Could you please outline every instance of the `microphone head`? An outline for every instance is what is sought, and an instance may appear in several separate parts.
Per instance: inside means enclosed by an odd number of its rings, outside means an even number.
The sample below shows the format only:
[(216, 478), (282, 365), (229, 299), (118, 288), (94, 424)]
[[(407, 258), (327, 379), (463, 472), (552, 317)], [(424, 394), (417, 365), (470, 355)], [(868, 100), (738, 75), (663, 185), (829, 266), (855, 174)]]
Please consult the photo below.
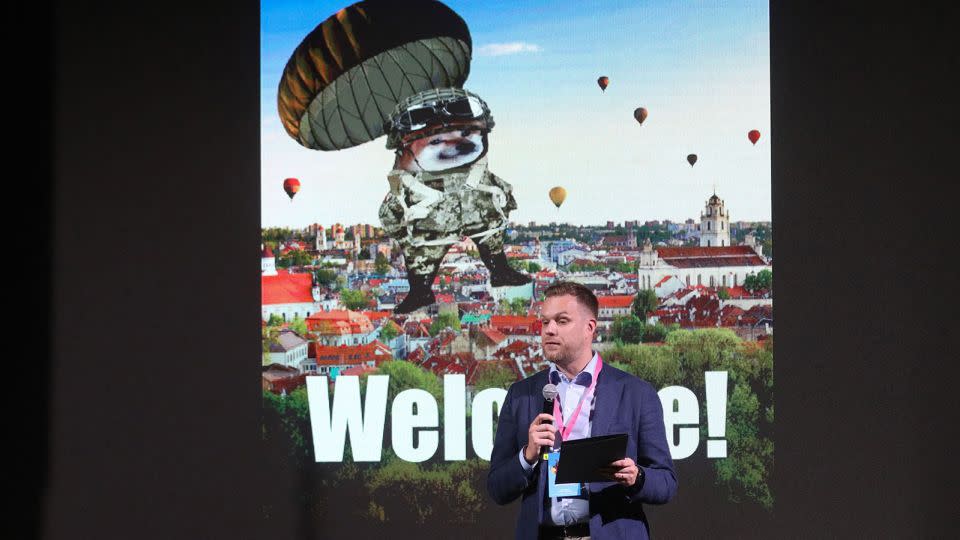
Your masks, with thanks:
[(554, 400), (558, 394), (558, 389), (554, 384), (548, 383), (543, 388), (542, 394), (545, 400), (550, 401)]

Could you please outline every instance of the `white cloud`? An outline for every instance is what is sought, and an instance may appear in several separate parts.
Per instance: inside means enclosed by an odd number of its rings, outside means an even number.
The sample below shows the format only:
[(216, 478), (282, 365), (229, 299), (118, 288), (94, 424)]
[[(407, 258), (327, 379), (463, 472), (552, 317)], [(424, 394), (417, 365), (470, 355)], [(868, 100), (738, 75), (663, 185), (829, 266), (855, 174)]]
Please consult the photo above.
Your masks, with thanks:
[(512, 42), (508, 43), (496, 43), (484, 45), (474, 51), (480, 56), (497, 56), (515, 54), (526, 52), (538, 52), (542, 50), (539, 45), (521, 42)]

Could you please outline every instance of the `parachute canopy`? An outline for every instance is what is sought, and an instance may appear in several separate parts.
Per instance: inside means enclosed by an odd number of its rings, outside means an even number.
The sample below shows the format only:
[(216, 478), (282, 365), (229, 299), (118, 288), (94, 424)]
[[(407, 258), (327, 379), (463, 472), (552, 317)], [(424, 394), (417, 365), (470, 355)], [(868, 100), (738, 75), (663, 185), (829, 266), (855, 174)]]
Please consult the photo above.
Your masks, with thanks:
[(691, 167), (697, 162), (697, 155), (695, 154), (690, 154), (687, 156), (687, 160)]
[(634, 117), (638, 123), (642, 124), (648, 115), (647, 109), (642, 107), (638, 107), (634, 112)]
[(549, 194), (549, 198), (558, 209), (564, 201), (566, 197), (566, 191), (563, 187), (557, 186), (550, 189)]
[(360, 1), (342, 9), (319, 24), (296, 48), (285, 66), (278, 88), (278, 112), (287, 133), (305, 147), (320, 150), (340, 150), (370, 141), (384, 134), (384, 123), (399, 102), (423, 90), (446, 87), (462, 87), (469, 73), (472, 43), (467, 25), (456, 13), (442, 3), (430, 0), (411, 0), (400, 2)]
[(603, 92), (605, 90), (609, 83), (609, 78), (606, 76), (602, 76), (598, 78), (597, 82)]
[(286, 193), (292, 201), (294, 195), (299, 191), (300, 187), (300, 183), (298, 179), (294, 178), (286, 178), (283, 183), (283, 188)]
[(752, 142), (751, 143), (755, 145), (757, 141), (760, 137), (760, 133), (759, 131), (754, 129), (754, 130), (749, 131), (748, 135), (748, 139)]

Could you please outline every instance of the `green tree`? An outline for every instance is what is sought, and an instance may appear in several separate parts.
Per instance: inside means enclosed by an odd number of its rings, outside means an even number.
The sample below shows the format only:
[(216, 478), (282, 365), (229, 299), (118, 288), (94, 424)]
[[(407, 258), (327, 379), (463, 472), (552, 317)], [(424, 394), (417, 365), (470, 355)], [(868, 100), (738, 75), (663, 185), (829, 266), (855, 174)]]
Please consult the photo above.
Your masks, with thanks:
[(289, 327), (291, 329), (302, 337), (307, 335), (308, 329), (305, 320), (297, 316), (290, 322)]
[(644, 334), (645, 325), (643, 321), (633, 314), (625, 316), (616, 316), (611, 327), (611, 335), (613, 339), (625, 343), (640, 343)]
[(340, 301), (348, 310), (362, 310), (369, 306), (369, 297), (363, 291), (347, 289), (340, 290)]
[(642, 289), (637, 294), (632, 304), (631, 308), (633, 315), (645, 321), (650, 313), (656, 310), (659, 305), (659, 301), (653, 289)]
[(382, 252), (378, 252), (375, 259), (374, 267), (377, 274), (383, 275), (390, 271), (390, 265), (389, 261), (386, 256)]
[(772, 271), (768, 269), (764, 269), (757, 273), (757, 282), (758, 288), (765, 290), (772, 290)]
[(474, 384), (475, 392), (490, 388), (502, 388), (506, 389), (511, 384), (517, 380), (514, 372), (508, 368), (497, 362), (482, 362), (478, 368)]
[(305, 250), (293, 249), (277, 258), (277, 266), (281, 268), (287, 268), (295, 266), (303, 266), (310, 265), (313, 261), (309, 254)]
[(313, 273), (315, 281), (319, 284), (323, 286), (328, 286), (335, 282), (337, 276), (336, 272), (325, 268), (321, 268), (314, 271)]
[(747, 276), (744, 281), (744, 288), (752, 293), (761, 290), (772, 291), (772, 272), (768, 269), (764, 269), (756, 274), (752, 274)]
[(283, 397), (264, 390), (263, 395), (264, 414), (263, 431), (264, 438), (283, 438), (289, 440), (291, 455), (298, 463), (304, 465), (312, 460), (313, 454), (311, 427), (309, 423), (309, 410), (306, 387), (304, 386), (295, 389)]
[(460, 322), (455, 313), (446, 312), (438, 315), (431, 324), (429, 331), (431, 336), (436, 336), (442, 329), (449, 327), (457, 331), (461, 330)]
[(726, 300), (730, 299), (730, 294), (727, 288), (725, 287), (720, 287), (718, 290), (718, 298), (721, 300)]
[(486, 503), (485, 494), (485, 478), (489, 465), (476, 458), (460, 462), (429, 464), (409, 463), (394, 457), (372, 470), (366, 485), (371, 498), (367, 517), (389, 523), (392, 528), (418, 528), (427, 523), (444, 531), (444, 537), (452, 537), (463, 524), (474, 524)]
[(282, 325), (286, 321), (279, 315), (275, 313), (270, 315), (266, 326), (278, 326)]
[(627, 366), (623, 370), (649, 382), (656, 388), (661, 388), (666, 386), (683, 384), (679, 358), (670, 347), (633, 344), (616, 344), (613, 348), (605, 350), (603, 356), (605, 361), (621, 363)]
[(541, 271), (541, 265), (537, 263), (533, 262), (528, 262), (527, 269), (528, 273), (536, 273)]
[(659, 322), (655, 324), (645, 324), (644, 328), (642, 341), (645, 343), (656, 342), (663, 342), (671, 330)]
[(527, 314), (528, 308), (528, 303), (527, 299), (523, 298), (515, 298), (509, 301), (509, 310), (511, 314), (516, 315), (522, 316)]
[(387, 321), (382, 325), (380, 332), (380, 340), (385, 343), (388, 343), (394, 339), (399, 335), (399, 331), (397, 328), (396, 324), (391, 321)]
[(406, 389), (421, 389), (427, 391), (442, 404), (442, 385), (437, 375), (410, 362), (402, 360), (392, 360), (382, 363), (377, 369), (377, 374), (390, 376), (388, 387), (388, 403), (392, 403), (396, 395)]

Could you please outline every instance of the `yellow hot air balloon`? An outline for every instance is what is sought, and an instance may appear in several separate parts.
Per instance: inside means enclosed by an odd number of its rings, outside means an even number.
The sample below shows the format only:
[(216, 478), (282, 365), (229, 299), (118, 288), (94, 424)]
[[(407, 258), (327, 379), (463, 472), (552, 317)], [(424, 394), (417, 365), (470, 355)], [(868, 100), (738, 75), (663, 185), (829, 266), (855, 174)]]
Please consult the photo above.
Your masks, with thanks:
[(557, 186), (549, 190), (549, 197), (558, 209), (564, 201), (566, 197), (566, 191), (563, 187)]

